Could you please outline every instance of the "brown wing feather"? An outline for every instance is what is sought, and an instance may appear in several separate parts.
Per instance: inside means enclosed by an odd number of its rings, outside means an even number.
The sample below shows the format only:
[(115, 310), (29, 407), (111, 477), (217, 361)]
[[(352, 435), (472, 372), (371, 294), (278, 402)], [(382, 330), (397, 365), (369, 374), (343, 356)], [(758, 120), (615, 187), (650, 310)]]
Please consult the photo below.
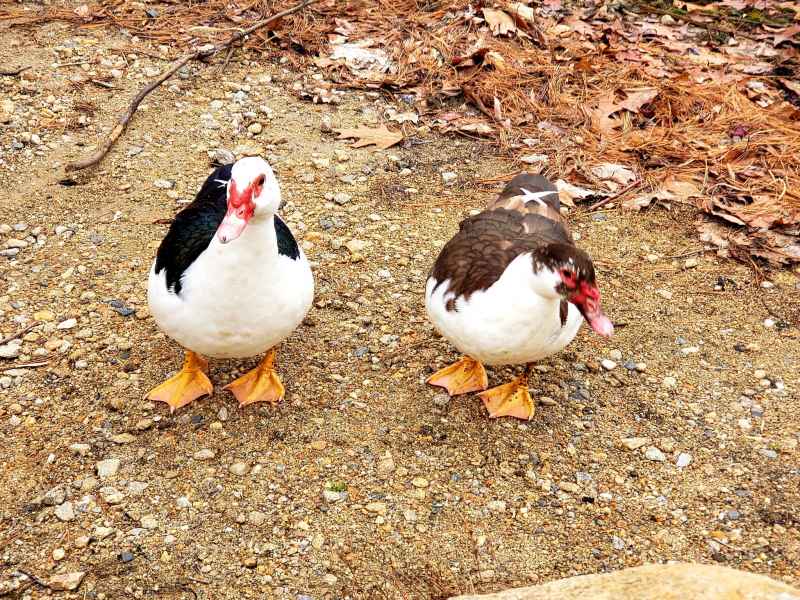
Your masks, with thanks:
[[(487, 210), (499, 208), (504, 208), (526, 214), (537, 214), (560, 223), (565, 224), (560, 212), (560, 205), (557, 188), (543, 176), (524, 173), (513, 178), (494, 201), (489, 202)], [(525, 198), (526, 192), (534, 194), (541, 194), (538, 199)], [(544, 196), (543, 192), (553, 192)]]
[(461, 223), (460, 230), (443, 248), (432, 269), (431, 276), (439, 283), (450, 280), (450, 289), (455, 295), (467, 297), (475, 291), (488, 288), (497, 281), (514, 258), (525, 252), (534, 252), (552, 243), (574, 247), (571, 237), (562, 224), (539, 214), (526, 214), (504, 208), (496, 208), (466, 219)]

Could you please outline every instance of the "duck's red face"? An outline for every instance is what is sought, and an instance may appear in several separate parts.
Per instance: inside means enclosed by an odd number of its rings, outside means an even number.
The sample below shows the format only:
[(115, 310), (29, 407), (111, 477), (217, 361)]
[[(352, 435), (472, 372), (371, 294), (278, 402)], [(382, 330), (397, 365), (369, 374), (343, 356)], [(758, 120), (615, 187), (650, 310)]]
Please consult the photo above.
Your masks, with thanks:
[(255, 212), (256, 208), (255, 199), (260, 196), (265, 182), (265, 175), (261, 174), (240, 190), (235, 180), (231, 179), (228, 188), (227, 212), (217, 231), (217, 236), (220, 242), (224, 244), (231, 242), (240, 236)]
[(612, 322), (602, 311), (600, 301), (600, 292), (594, 280), (593, 273), (585, 273), (583, 269), (576, 270), (573, 265), (561, 267), (558, 272), (561, 279), (561, 283), (564, 298), (576, 306), (594, 331), (600, 335), (607, 337), (612, 335), (614, 328)]

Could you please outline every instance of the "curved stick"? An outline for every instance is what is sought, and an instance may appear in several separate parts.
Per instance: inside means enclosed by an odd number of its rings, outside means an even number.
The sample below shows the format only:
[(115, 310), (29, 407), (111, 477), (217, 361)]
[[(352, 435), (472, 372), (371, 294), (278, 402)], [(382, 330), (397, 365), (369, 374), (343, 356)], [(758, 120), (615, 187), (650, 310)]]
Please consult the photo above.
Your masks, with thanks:
[(228, 40), (210, 48), (205, 47), (190, 53), (175, 61), (171, 67), (154, 80), (141, 89), (131, 102), (126, 112), (118, 118), (117, 123), (106, 139), (100, 146), (95, 153), (83, 159), (69, 163), (64, 167), (67, 172), (84, 169), (99, 163), (106, 155), (114, 144), (125, 131), (132, 117), (145, 97), (162, 84), (190, 61), (210, 57), (257, 30), (262, 28), (286, 16), (294, 13), (319, 0), (304, 0), (298, 4), (290, 8), (258, 22), (247, 28), (233, 34)]

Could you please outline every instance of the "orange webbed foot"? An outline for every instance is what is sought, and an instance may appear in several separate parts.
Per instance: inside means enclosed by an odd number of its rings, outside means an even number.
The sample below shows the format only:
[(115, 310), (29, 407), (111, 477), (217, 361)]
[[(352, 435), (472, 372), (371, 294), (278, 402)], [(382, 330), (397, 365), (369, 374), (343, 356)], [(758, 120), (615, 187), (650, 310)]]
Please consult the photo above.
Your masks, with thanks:
[(240, 407), (257, 402), (268, 402), (275, 405), (284, 397), (285, 389), (273, 367), (275, 356), (275, 350), (270, 350), (258, 366), (227, 385), (223, 389), (230, 390), (238, 400)]
[(171, 413), (198, 398), (213, 393), (213, 387), (206, 373), (209, 362), (193, 352), (187, 351), (182, 369), (175, 375), (153, 389), (146, 395), (146, 399), (163, 402), (169, 405)]
[(455, 363), (438, 371), (428, 378), (427, 383), (431, 385), (445, 388), (451, 396), (485, 390), (488, 386), (488, 377), (482, 364), (470, 357), (464, 357)]
[(531, 420), (535, 413), (535, 406), (531, 398), (528, 388), (528, 380), (529, 368), (526, 367), (525, 372), (511, 382), (487, 390), (479, 395), (487, 409), (491, 418), (509, 416), (524, 420)]

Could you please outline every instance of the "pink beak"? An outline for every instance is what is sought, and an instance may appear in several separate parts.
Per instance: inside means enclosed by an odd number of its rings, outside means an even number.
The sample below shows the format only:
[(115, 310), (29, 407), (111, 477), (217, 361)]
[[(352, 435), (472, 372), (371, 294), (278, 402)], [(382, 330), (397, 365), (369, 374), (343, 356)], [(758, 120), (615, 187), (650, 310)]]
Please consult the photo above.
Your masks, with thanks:
[(603, 313), (598, 300), (587, 298), (583, 305), (577, 305), (586, 320), (594, 331), (598, 334), (604, 337), (609, 337), (613, 334), (614, 326), (608, 317)]
[(247, 220), (238, 216), (235, 211), (229, 211), (224, 218), (217, 230), (216, 234), (219, 240), (222, 244), (226, 244), (238, 238), (244, 230), (247, 224)]
[(243, 192), (239, 192), (234, 181), (230, 181), (227, 202), (228, 206), (225, 216), (218, 228), (216, 233), (219, 240), (222, 244), (226, 244), (238, 238), (242, 233), (255, 211), (253, 200), (254, 192), (259, 194), (262, 183), (248, 185)]

